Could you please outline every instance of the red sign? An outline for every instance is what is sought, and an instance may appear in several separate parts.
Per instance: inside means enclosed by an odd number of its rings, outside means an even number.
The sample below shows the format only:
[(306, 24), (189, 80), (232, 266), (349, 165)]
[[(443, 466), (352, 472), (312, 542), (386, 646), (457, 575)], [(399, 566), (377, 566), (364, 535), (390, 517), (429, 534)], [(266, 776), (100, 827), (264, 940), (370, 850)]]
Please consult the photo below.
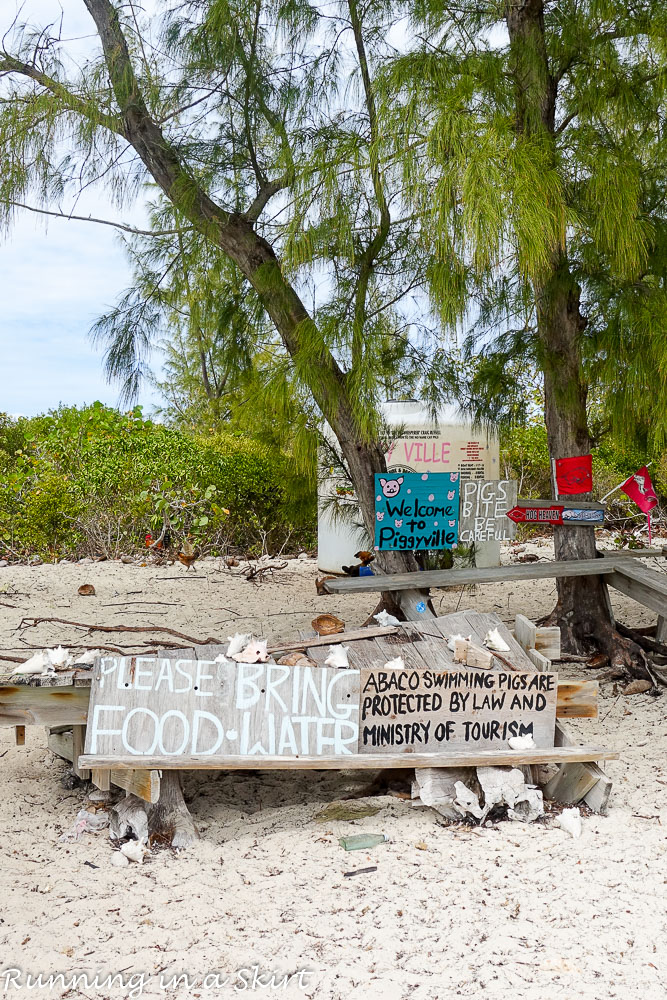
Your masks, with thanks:
[(547, 507), (519, 507), (517, 506), (506, 512), (508, 517), (512, 520), (518, 523), (527, 523), (536, 524), (540, 523), (557, 524), (563, 524), (562, 514), (564, 506), (555, 504), (553, 506)]
[(555, 459), (555, 468), (557, 491), (559, 495), (567, 495), (587, 493), (592, 490), (592, 456), (590, 454), (582, 456)]

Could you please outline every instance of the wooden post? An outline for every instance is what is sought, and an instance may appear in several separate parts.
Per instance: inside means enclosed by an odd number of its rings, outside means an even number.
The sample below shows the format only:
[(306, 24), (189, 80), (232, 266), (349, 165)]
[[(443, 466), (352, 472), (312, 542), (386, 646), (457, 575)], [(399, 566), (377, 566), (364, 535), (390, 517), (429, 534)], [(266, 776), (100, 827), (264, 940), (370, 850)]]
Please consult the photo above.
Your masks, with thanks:
[(86, 726), (78, 725), (74, 725), (72, 729), (72, 755), (73, 773), (79, 778), (83, 780), (90, 780), (91, 774), (89, 769), (80, 769), (78, 763), (79, 756), (83, 754), (84, 749)]
[(16, 746), (25, 746), (25, 725), (20, 725), (15, 727), (15, 740)]

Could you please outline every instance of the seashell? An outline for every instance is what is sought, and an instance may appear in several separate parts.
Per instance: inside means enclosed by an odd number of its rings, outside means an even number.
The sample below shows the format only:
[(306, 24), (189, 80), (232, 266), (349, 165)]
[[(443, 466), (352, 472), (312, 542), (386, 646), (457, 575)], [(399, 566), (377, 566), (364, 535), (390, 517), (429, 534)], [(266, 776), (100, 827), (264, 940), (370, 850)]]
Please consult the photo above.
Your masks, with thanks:
[(317, 666), (316, 662), (302, 652), (297, 651), (286, 654), (278, 660), (278, 664), (291, 666), (300, 665)]
[(455, 644), (457, 640), (462, 641), (472, 641), (472, 637), (471, 635), (467, 637), (457, 633), (452, 635), (449, 639), (447, 643), (448, 649), (453, 652), (455, 652)]
[(138, 863), (142, 863), (146, 852), (147, 852), (143, 839), (141, 840), (131, 840), (121, 846), (120, 851), (121, 854), (130, 861)]
[(118, 867), (129, 867), (129, 860), (124, 854), (119, 851), (114, 851), (111, 856), (110, 861), (111, 865)]
[(575, 807), (569, 809), (565, 809), (556, 819), (557, 824), (566, 832), (570, 834), (574, 839), (578, 839), (581, 835), (582, 831), (582, 821), (579, 808)]
[(501, 652), (509, 652), (510, 648), (500, 634), (498, 627), (488, 631), (484, 640), (484, 645), (489, 649)]
[(38, 652), (11, 671), (15, 675), (43, 674), (49, 672), (50, 662), (45, 652)]
[(66, 669), (73, 664), (73, 658), (67, 649), (62, 646), (59, 646), (53, 649), (44, 650), (49, 660), (50, 665), (55, 669)]
[(516, 736), (508, 738), (508, 744), (511, 749), (516, 750), (522, 750), (535, 748), (536, 744), (532, 736), (528, 735), (523, 736)]
[(214, 663), (226, 665), (230, 664), (232, 661), (224, 654), (219, 654), (213, 661)]
[(236, 633), (234, 635), (228, 638), (228, 645), (226, 655), (230, 657), (237, 653), (240, 653), (250, 641), (252, 637), (251, 633), (246, 634)]
[(95, 588), (91, 583), (86, 583), (79, 586), (78, 591), (78, 596), (95, 596), (96, 594)]
[(93, 649), (89, 650), (86, 650), (73, 660), (72, 666), (92, 666), (93, 662), (95, 658), (104, 655), (104, 651), (99, 649)]
[(349, 667), (348, 654), (349, 646), (340, 645), (336, 646), (330, 646), (330, 653), (324, 662), (328, 666), (345, 668), (343, 667)]
[(394, 616), (390, 614), (385, 610), (373, 616), (380, 626), (384, 627), (387, 626), (395, 626), (400, 624), (399, 620)]
[(268, 660), (267, 645), (267, 640), (255, 640), (248, 643), (242, 651), (232, 655), (232, 659), (237, 662), (250, 663), (266, 662)]
[(314, 630), (320, 635), (326, 635), (339, 633), (345, 630), (345, 622), (334, 615), (326, 613), (318, 616), (312, 620), (311, 624)]
[(400, 671), (405, 669), (405, 665), (404, 661), (401, 656), (399, 656), (385, 663), (385, 669), (389, 670), (393, 670)]

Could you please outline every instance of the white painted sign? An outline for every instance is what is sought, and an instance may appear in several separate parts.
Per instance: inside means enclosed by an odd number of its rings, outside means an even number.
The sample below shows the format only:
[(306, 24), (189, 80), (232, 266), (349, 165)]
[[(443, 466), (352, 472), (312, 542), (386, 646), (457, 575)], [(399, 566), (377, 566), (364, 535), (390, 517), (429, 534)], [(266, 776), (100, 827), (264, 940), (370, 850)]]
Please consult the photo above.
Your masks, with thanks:
[(460, 483), (459, 543), (469, 545), (491, 541), (512, 540), (516, 534), (516, 524), (505, 515), (515, 506), (517, 499), (518, 485), (516, 481), (508, 480), (467, 480)]

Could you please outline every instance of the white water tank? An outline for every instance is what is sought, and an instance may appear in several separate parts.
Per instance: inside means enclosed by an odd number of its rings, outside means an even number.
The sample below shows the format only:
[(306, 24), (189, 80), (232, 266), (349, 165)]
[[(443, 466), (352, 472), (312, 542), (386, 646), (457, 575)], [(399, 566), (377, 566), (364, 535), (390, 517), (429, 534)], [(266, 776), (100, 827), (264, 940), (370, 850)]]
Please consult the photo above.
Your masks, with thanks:
[[(426, 472), (460, 472), (462, 480), (485, 479), (499, 479), (499, 446), (497, 438), (482, 431), (473, 431), (470, 423), (460, 416), (456, 406), (440, 408), (434, 421), (429, 410), (417, 400), (390, 400), (381, 407), (387, 426), (397, 435), (390, 443), (386, 455), (388, 470), (393, 471)], [(334, 480), (324, 479), (318, 485), (318, 568), (326, 573), (342, 573), (342, 566), (355, 564), (354, 553), (360, 549), (371, 549), (372, 545), (357, 510), (354, 523), (333, 517), (330, 499), (336, 488)], [(496, 541), (477, 544), (476, 561), (478, 566), (500, 565), (500, 544)], [(330, 429), (326, 428), (327, 436), (332, 437)]]

